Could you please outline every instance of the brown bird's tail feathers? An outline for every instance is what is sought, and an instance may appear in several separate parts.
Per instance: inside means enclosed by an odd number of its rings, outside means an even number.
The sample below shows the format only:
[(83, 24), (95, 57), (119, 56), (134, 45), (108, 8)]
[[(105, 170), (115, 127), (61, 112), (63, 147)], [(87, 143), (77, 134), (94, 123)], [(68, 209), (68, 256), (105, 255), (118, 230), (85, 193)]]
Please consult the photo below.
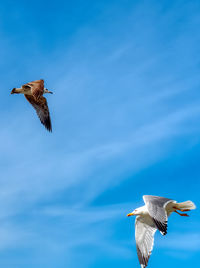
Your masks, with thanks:
[(13, 88), (11, 92), (11, 94), (16, 94), (20, 93), (19, 90), (21, 90), (17, 88)]
[(15, 89), (17, 88), (13, 88), (11, 92), (11, 94), (14, 94), (15, 93)]

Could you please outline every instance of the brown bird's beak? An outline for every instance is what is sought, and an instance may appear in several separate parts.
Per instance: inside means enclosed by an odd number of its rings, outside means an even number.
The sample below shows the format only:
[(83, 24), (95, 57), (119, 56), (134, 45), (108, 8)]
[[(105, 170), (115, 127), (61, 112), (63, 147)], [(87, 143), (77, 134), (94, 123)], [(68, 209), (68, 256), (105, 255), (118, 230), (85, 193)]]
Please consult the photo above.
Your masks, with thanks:
[(52, 93), (54, 92), (47, 90), (49, 89), (46, 89), (46, 93), (54, 94)]

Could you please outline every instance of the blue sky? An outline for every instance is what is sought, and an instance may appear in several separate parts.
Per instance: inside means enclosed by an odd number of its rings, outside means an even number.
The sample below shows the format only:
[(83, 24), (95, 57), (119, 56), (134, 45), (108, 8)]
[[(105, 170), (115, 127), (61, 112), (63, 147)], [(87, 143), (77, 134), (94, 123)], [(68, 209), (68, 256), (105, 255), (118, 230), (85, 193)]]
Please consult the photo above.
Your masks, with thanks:
[[(120, 0), (94, 1), (90, 0), (60, 1), (36, 1), (1, 1), (0, 18), (0, 69), (1, 85), (0, 96), (1, 100), (0, 163), (1, 167), (0, 186), (0, 266), (7, 268), (61, 268), (140, 267), (137, 258), (134, 239), (134, 218), (127, 218), (126, 214), (142, 204), (142, 195), (147, 194), (164, 196), (180, 201), (193, 200), (199, 208), (200, 172), (199, 168), (200, 150), (200, 63), (199, 59), (200, 23), (200, 1), (161, 1), (157, 0), (147, 1)], [(190, 213), (191, 217), (187, 218), (172, 215), (169, 220), (168, 236), (163, 237), (157, 232), (155, 242), (155, 247), (149, 263), (149, 267), (158, 267), (162, 264), (162, 268), (182, 266), (182, 268), (195, 266), (200, 256), (200, 214), (198, 209)], [(10, 95), (10, 90), (24, 83), (41, 78), (45, 79), (45, 86), (55, 94), (47, 96), (53, 124), (53, 134), (48, 133), (40, 123), (28, 102), (20, 95)]]

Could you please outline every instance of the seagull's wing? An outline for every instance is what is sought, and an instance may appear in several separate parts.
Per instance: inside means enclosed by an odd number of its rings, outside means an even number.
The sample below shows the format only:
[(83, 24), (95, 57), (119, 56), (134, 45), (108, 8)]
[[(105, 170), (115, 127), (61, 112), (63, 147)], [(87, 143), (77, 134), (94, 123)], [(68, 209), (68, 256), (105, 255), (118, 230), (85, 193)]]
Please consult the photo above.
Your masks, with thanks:
[(167, 231), (167, 223), (168, 219), (167, 214), (165, 209), (166, 205), (170, 202), (173, 202), (174, 200), (166, 198), (155, 196), (148, 195), (144, 195), (143, 198), (145, 203), (147, 207), (147, 209), (155, 224), (158, 229), (161, 233), (162, 235), (166, 235)]
[(39, 99), (43, 94), (44, 86), (44, 80), (40, 79), (42, 80), (36, 80), (28, 83), (22, 86), (23, 87), (31, 87), (31, 91), (33, 96), (35, 99)]
[(147, 266), (151, 253), (153, 249), (154, 241), (154, 235), (157, 229), (146, 222), (145, 223), (145, 218), (140, 216), (137, 216), (135, 222), (135, 235), (137, 252), (138, 258), (142, 268), (144, 268)]
[(52, 128), (50, 115), (46, 98), (42, 96), (38, 99), (36, 99), (32, 96), (30, 95), (24, 95), (25, 97), (34, 108), (36, 111), (39, 118), (41, 122), (46, 128), (48, 131), (52, 132)]

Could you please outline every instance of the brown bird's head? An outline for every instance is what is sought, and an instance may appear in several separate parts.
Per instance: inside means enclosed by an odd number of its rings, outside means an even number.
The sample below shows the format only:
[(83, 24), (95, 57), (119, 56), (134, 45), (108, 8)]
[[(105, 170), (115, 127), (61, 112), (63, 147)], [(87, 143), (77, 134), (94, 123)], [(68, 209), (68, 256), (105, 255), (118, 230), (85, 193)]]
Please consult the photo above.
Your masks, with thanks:
[(53, 94), (53, 92), (48, 90), (49, 89), (44, 88), (43, 94), (44, 93), (48, 93)]

